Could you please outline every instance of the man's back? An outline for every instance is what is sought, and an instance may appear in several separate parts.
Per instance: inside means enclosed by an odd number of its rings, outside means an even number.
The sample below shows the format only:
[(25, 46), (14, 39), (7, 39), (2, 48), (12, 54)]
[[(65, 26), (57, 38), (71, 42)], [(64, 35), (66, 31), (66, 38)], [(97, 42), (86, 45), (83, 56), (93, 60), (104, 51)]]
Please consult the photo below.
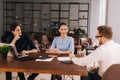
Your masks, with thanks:
[(100, 53), (101, 55), (100, 54), (101, 58), (100, 60), (99, 64), (100, 62), (99, 75), (101, 75), (102, 76), (104, 72), (105, 72), (107, 68), (113, 64), (119, 63), (120, 61), (120, 53), (119, 55), (120, 51), (120, 45), (111, 40), (112, 41), (109, 41), (103, 45), (101, 47), (102, 53)]

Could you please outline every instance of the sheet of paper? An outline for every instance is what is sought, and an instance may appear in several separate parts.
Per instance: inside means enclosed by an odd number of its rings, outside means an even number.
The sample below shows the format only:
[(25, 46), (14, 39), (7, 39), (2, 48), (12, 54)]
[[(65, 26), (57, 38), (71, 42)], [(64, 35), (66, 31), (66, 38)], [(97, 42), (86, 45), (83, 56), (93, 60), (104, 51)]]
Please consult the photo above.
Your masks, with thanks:
[(70, 58), (68, 57), (58, 57), (57, 59), (60, 61), (70, 61)]
[(53, 60), (53, 58), (49, 58), (47, 59), (37, 59), (34, 61), (42, 61), (49, 62)]

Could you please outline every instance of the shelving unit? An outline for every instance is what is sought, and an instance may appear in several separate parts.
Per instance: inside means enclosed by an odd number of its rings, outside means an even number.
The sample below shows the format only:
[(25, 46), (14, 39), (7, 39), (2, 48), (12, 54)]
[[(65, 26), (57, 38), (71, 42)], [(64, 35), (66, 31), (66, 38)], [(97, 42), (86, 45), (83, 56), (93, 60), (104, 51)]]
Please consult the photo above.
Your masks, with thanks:
[(85, 30), (87, 32), (85, 33), (86, 35), (88, 34), (89, 20), (89, 3), (53, 3), (35, 2), (4, 2), (3, 9), (4, 13), (3, 11), (4, 17), (3, 22), (4, 26), (3, 31), (10, 31), (10, 24), (16, 22), (23, 25), (22, 26), (23, 32), (28, 33), (34, 32), (41, 33), (45, 33), (52, 34), (55, 27), (56, 29), (57, 27), (57, 25), (62, 22), (64, 22), (69, 25), (70, 30), (73, 30), (75, 28), (80, 28)]
[(69, 4), (65, 3), (67, 4), (63, 3), (65, 4), (61, 4), (60, 7), (60, 22), (64, 22), (69, 25), (69, 10), (70, 12), (69, 8)]
[[(34, 3), (32, 4), (32, 12), (33, 14), (32, 14), (32, 23), (33, 25), (32, 26), (34, 26), (32, 27), (33, 32), (39, 32), (40, 31), (41, 32), (41, 29), (40, 26), (42, 26), (40, 23), (41, 22), (41, 15), (42, 13), (41, 13), (41, 4), (38, 3)], [(34, 27), (34, 28), (33, 27)]]
[(89, 20), (89, 4), (81, 4), (79, 7), (79, 27), (81, 27), (81, 28), (86, 30), (86, 32), (88, 32), (88, 28)]

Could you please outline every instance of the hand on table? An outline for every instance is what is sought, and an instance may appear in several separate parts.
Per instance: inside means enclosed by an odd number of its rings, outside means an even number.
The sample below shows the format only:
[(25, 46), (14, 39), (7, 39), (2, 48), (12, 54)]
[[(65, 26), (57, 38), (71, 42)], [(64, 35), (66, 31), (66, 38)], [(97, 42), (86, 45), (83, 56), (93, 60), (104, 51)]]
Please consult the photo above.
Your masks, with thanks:
[(71, 61), (73, 57), (74, 59), (76, 56), (75, 55), (71, 53), (70, 55), (69, 53), (69, 57)]

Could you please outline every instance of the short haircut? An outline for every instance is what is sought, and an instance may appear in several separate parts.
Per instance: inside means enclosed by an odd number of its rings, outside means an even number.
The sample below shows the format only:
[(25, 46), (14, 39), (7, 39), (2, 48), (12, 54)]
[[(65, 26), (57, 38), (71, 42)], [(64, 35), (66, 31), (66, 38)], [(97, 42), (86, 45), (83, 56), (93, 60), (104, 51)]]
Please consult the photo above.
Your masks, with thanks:
[(100, 35), (103, 36), (108, 39), (112, 39), (113, 34), (112, 29), (111, 27), (106, 25), (101, 25), (103, 26), (100, 26), (96, 29), (98, 30)]

